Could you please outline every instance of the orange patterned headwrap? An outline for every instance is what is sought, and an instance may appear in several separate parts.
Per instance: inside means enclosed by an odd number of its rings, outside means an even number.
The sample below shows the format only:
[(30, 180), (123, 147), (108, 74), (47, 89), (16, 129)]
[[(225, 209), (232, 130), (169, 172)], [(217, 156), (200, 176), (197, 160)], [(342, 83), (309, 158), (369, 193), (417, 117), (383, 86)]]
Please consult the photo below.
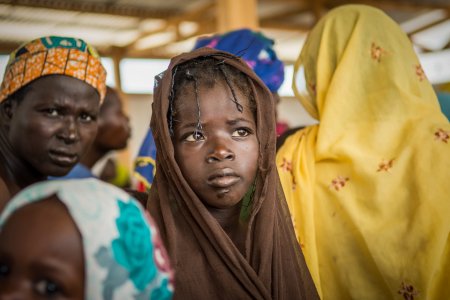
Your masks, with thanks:
[(102, 65), (98, 54), (95, 49), (82, 40), (76, 38), (52, 36), (48, 36), (33, 40), (20, 47), (11, 53), (5, 72), (0, 92), (0, 103), (22, 87), (28, 84), (38, 78), (49, 75), (59, 74), (73, 77), (83, 81), (95, 88), (98, 92), (100, 96), (100, 102), (103, 101), (106, 91), (106, 70)]

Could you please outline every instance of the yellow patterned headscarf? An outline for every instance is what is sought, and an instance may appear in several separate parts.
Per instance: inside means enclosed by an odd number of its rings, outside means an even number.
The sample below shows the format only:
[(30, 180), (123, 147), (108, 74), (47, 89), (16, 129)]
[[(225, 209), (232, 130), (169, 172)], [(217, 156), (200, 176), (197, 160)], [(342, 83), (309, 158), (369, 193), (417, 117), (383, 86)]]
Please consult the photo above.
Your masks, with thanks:
[(103, 101), (106, 91), (106, 71), (101, 63), (100, 58), (95, 49), (80, 39), (65, 37), (49, 36), (33, 40), (15, 50), (10, 56), (5, 72), (0, 92), (0, 103), (22, 87), (36, 79), (48, 75), (59, 74), (73, 77), (83, 81), (95, 88), (98, 92), (100, 96), (100, 102)]
[(310, 114), (320, 122), (291, 136), (277, 154), (277, 163), (284, 191), (290, 208), (298, 239), (313, 277), (322, 299), (450, 299), (450, 142), (450, 124), (441, 112), (434, 92), (422, 69), (410, 42), (398, 25), (378, 9), (360, 5), (348, 5), (332, 10), (317, 24), (308, 37), (295, 68), (295, 73), (303, 64), (309, 96), (300, 95), (294, 79), (295, 93)]

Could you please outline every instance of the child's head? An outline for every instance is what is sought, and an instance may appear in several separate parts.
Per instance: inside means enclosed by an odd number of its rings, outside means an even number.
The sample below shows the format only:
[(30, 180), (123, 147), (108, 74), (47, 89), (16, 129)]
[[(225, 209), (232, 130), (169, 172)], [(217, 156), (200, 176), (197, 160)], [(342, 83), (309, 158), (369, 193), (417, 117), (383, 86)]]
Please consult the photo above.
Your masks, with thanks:
[[(156, 173), (147, 206), (161, 227), (164, 240), (176, 265), (177, 277), (177, 293), (188, 298), (201, 298), (204, 294), (219, 295), (226, 299), (268, 298), (280, 296), (287, 298), (293, 294), (302, 294), (305, 280), (299, 266), (302, 258), (299, 254), (277, 172), (275, 161), (275, 131), (274, 100), (269, 89), (242, 59), (228, 53), (208, 48), (202, 48), (173, 58), (163, 75), (157, 77), (152, 110), (151, 128), (157, 148)], [(273, 268), (287, 270), (293, 277), (279, 285), (272, 272)], [(258, 286), (255, 290), (255, 275), (247, 272), (251, 268), (258, 270)], [(268, 237), (267, 232), (275, 233), (276, 238)], [(245, 257), (249, 255), (253, 258), (247, 261)], [(281, 242), (285, 247), (278, 249)], [(195, 282), (191, 281), (194, 273)]]
[(254, 181), (258, 167), (259, 145), (256, 133), (256, 104), (251, 82), (248, 76), (229, 64), (224, 63), (224, 58), (216, 58), (212, 56), (195, 58), (178, 66), (174, 72), (168, 117), (168, 121), (171, 132), (176, 160), (185, 178), (193, 190), (205, 205), (214, 208), (225, 208), (235, 206), (244, 196)]
[(130, 299), (136, 295), (148, 299), (157, 295), (164, 299), (172, 294), (171, 276), (166, 254), (154, 226), (146, 216), (139, 204), (123, 191), (93, 178), (84, 180), (52, 181), (36, 184), (23, 191), (11, 200), (0, 217), (0, 298), (11, 296), (26, 299), (40, 298), (103, 299)]
[(244, 28), (226, 32), (222, 34), (200, 37), (196, 42), (194, 49), (203, 47), (207, 47), (228, 52), (242, 58), (247, 64), (263, 81), (272, 93), (276, 94), (284, 80), (284, 64), (278, 57), (275, 51), (274, 46), (275, 42), (261, 32)]
[[(7, 160), (11, 161), (15, 158), (24, 161), (29, 168), (31, 173), (46, 176), (62, 176), (68, 173), (79, 160), (93, 142), (97, 131), (97, 124), (96, 120), (99, 110), (99, 106), (105, 95), (105, 86), (106, 72), (101, 63), (100, 58), (94, 49), (82, 40), (68, 37), (48, 36), (31, 41), (20, 47), (13, 52), (6, 68), (0, 91), (0, 116), (2, 140), (6, 140), (12, 150)], [(6, 153), (6, 146), (2, 145), (2, 153)]]
[(0, 298), (14, 295), (18, 298), (27, 299), (33, 299), (38, 297), (47, 298), (62, 296), (75, 299), (82, 299), (84, 295), (84, 263), (82, 243), (80, 233), (65, 207), (54, 195), (44, 200), (27, 205), (19, 209), (11, 216), (0, 234)]

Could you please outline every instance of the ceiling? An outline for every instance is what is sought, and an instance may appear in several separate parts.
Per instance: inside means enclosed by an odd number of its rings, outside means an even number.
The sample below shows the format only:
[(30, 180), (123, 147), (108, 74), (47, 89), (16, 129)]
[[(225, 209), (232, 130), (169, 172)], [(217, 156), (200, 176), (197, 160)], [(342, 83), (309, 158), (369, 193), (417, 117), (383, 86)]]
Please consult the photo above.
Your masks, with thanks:
[[(227, 0), (67, 0), (0, 0), (0, 52), (8, 53), (22, 43), (43, 35), (58, 35), (79, 37), (94, 45), (102, 55), (120, 57), (168, 58), (191, 49), (197, 36), (218, 32), (217, 15), (219, 11), (219, 2)], [(295, 60), (308, 31), (314, 25), (318, 18), (331, 8), (348, 3), (363, 3), (381, 8), (397, 21), (410, 36), (418, 52), (439, 51), (450, 48), (450, 0), (380, 0), (376, 1), (314, 0), (257, 0), (257, 12), (260, 29), (267, 35), (275, 40), (277, 54), (287, 62)]]

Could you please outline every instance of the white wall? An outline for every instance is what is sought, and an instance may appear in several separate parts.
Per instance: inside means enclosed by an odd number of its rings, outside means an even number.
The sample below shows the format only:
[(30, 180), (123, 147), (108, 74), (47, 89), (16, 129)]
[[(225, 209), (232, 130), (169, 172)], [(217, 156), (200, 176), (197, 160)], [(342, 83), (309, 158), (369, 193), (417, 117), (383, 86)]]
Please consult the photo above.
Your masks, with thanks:
[(278, 118), (279, 121), (283, 121), (288, 123), (290, 127), (304, 126), (313, 124), (318, 122), (312, 118), (306, 111), (297, 99), (293, 97), (283, 97), (277, 106)]

